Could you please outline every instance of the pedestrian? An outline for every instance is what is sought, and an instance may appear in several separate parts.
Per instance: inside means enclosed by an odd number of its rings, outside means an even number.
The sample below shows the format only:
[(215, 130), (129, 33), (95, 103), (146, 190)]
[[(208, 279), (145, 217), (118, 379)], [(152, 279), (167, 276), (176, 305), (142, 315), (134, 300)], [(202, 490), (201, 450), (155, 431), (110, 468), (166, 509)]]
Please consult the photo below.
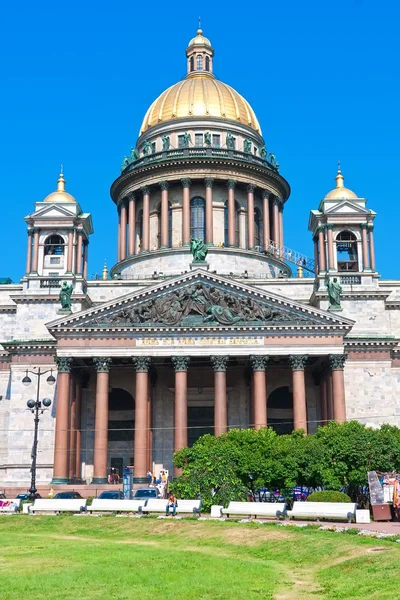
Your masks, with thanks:
[(178, 506), (177, 500), (173, 493), (171, 492), (170, 491), (168, 498), (168, 502), (166, 508), (166, 516), (170, 515), (169, 514), (170, 509), (172, 508), (172, 516), (176, 516), (176, 510)]

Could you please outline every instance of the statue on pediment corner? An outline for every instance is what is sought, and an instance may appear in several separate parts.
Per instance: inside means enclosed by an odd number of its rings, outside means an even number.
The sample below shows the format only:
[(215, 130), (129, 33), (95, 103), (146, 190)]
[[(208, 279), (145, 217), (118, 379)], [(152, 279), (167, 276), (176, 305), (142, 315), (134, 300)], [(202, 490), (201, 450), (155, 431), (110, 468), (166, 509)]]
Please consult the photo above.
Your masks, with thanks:
[(343, 289), (339, 282), (337, 277), (330, 278), (329, 275), (326, 280), (326, 284), (328, 295), (329, 302), (329, 306), (328, 310), (340, 311), (342, 309), (341, 304), (341, 294), (343, 293)]
[(208, 247), (201, 239), (197, 239), (191, 238), (190, 243), (190, 248), (193, 258), (193, 263), (204, 263), (208, 253)]
[(73, 284), (68, 284), (68, 282), (67, 281), (63, 281), (59, 295), (59, 300), (61, 304), (61, 310), (66, 311), (71, 311), (71, 298), (73, 291)]

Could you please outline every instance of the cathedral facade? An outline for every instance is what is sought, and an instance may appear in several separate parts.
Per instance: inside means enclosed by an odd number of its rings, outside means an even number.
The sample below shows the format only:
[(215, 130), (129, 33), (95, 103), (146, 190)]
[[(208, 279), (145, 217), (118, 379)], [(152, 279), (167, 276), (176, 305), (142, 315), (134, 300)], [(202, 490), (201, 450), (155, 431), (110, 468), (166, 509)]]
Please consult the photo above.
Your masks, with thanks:
[(26, 401), (48, 398), (53, 402), (41, 417), (37, 460), (38, 484), (105, 483), (111, 470), (133, 465), (136, 482), (146, 481), (146, 471), (163, 466), (173, 473), (173, 452), (193, 443), (204, 433), (221, 434), (232, 428), (272, 426), (280, 434), (301, 428), (309, 433), (331, 420), (357, 419), (373, 427), (385, 422), (400, 426), (400, 403), (397, 397), (400, 378), (400, 281), (381, 281), (375, 260), (374, 237), (375, 212), (367, 207), (367, 201), (346, 187), (339, 167), (334, 188), (310, 212), (309, 227), (315, 248), (312, 259), (291, 249), (284, 242), (284, 208), (291, 192), (274, 155), (268, 153), (256, 115), (247, 101), (236, 90), (216, 79), (213, 73), (214, 49), (200, 28), (186, 50), (187, 76), (163, 92), (147, 110), (135, 148), (123, 162), (120, 175), (111, 186), (111, 197), (118, 215), (117, 263), (99, 279), (88, 279), (88, 243), (93, 232), (92, 219), (67, 190), (63, 173), (54, 192), (36, 204), (33, 212), (26, 217), (28, 238), (25, 274), (19, 284), (0, 283), (1, 350), (0, 357), (0, 487), (29, 485), (34, 424)]

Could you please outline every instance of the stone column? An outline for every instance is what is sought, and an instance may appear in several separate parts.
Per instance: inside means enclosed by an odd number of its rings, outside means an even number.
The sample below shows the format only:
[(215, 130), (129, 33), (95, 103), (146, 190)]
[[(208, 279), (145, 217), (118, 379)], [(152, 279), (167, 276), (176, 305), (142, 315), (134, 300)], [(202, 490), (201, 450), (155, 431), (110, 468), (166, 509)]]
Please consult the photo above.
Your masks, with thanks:
[(319, 244), (319, 272), (326, 272), (326, 265), (325, 246), (324, 231), (323, 227), (318, 227), (317, 232), (318, 230)]
[(322, 425), (326, 425), (328, 421), (328, 415), (327, 404), (328, 400), (327, 393), (327, 381), (326, 377), (321, 377), (320, 388), (321, 411), (321, 423)]
[(227, 184), (228, 188), (228, 247), (236, 247), (236, 224), (235, 197), (234, 193), (236, 182), (235, 180), (228, 180)]
[[(172, 356), (171, 360), (175, 370), (175, 398), (174, 421), (174, 452), (177, 452), (188, 445), (187, 414), (187, 372), (190, 361), (190, 357), (184, 356)], [(175, 476), (181, 475), (181, 469), (175, 468)]]
[(76, 457), (75, 470), (76, 477), (79, 481), (82, 475), (81, 470), (81, 424), (82, 402), (82, 382), (78, 376), (76, 379), (75, 393), (76, 409), (76, 448), (75, 453)]
[(254, 412), (254, 428), (257, 430), (263, 427), (267, 427), (267, 408), (266, 385), (266, 373), (265, 371), (269, 356), (250, 356), (250, 362), (253, 369), (253, 390)]
[(368, 228), (368, 224), (366, 223), (362, 223), (361, 225), (362, 243), (362, 247), (363, 267), (363, 271), (369, 271), (370, 269), (369, 255), (368, 248), (367, 232)]
[(88, 277), (88, 247), (89, 243), (87, 240), (84, 244), (84, 250), (83, 269), (83, 276), (86, 281)]
[(167, 181), (160, 182), (161, 192), (161, 233), (160, 248), (167, 248), (169, 239), (168, 224), (168, 189), (169, 185)]
[(117, 246), (117, 261), (118, 263), (121, 259), (121, 214), (119, 208), (118, 210), (118, 227)]
[(76, 464), (76, 388), (75, 377), (71, 375), (70, 382), (70, 424), (69, 447), (69, 480), (71, 481), (76, 478), (75, 468)]
[(136, 369), (136, 387), (135, 410), (135, 424), (134, 447), (134, 478), (137, 483), (143, 483), (147, 481), (146, 475), (147, 471), (147, 458), (148, 452), (147, 450), (148, 436), (147, 428), (148, 424), (148, 414), (149, 375), (148, 373), (151, 361), (151, 357), (133, 357), (133, 362)]
[(314, 236), (313, 238), (314, 246), (314, 263), (315, 273), (316, 275), (319, 273), (319, 269), (318, 258), (319, 257), (318, 250), (318, 236)]
[(374, 245), (374, 235), (373, 233), (374, 225), (371, 223), (368, 224), (369, 234), (370, 258), (370, 262), (371, 270), (375, 272), (376, 270), (375, 252)]
[(143, 220), (142, 229), (141, 252), (148, 252), (150, 247), (150, 189), (147, 185), (141, 189), (143, 196)]
[(67, 258), (67, 273), (72, 274), (73, 262), (73, 229), (68, 230)]
[(229, 359), (229, 356), (212, 356), (211, 361), (214, 371), (214, 435), (218, 436), (228, 431), (227, 410), (226, 371)]
[(255, 247), (255, 223), (254, 194), (255, 186), (250, 183), (247, 187), (247, 198), (248, 220), (248, 249), (252, 251)]
[(126, 240), (127, 218), (127, 208), (124, 199), (120, 209), (121, 219), (121, 232), (120, 239), (121, 243), (120, 256), (120, 260), (124, 260), (126, 257)]
[(26, 270), (26, 274), (30, 274), (31, 270), (32, 254), (32, 229), (28, 229), (28, 236), (27, 255)]
[(94, 470), (92, 483), (97, 484), (107, 483), (107, 469), (108, 447), (108, 406), (109, 384), (109, 370), (112, 359), (106, 358), (93, 358), (97, 373), (96, 390), (95, 427), (94, 452)]
[(180, 180), (183, 188), (182, 205), (182, 246), (190, 246), (190, 191), (191, 179), (185, 178)]
[(279, 208), (280, 202), (279, 198), (275, 197), (273, 199), (273, 241), (275, 242), (275, 246), (278, 248), (280, 247), (279, 222)]
[(80, 228), (77, 232), (78, 238), (77, 244), (76, 259), (75, 271), (77, 275), (81, 275), (82, 273), (82, 256), (83, 236), (83, 232)]
[(279, 206), (279, 228), (280, 246), (283, 251), (284, 242), (284, 238), (283, 219), (283, 214), (284, 206), (282, 201)]
[(294, 430), (303, 429), (307, 434), (307, 408), (306, 401), (305, 378), (304, 370), (308, 359), (308, 355), (291, 355), (289, 358), (289, 363), (292, 370), (293, 396), (293, 406), (294, 426)]
[(33, 253), (33, 257), (32, 272), (36, 274), (38, 273), (38, 267), (39, 245), (39, 230), (34, 228), (33, 232), (34, 242)]
[(69, 412), (70, 378), (70, 374), (72, 363), (72, 358), (56, 358), (57, 368), (58, 368), (57, 387), (56, 412), (55, 438), (54, 453), (54, 466), (52, 484), (63, 484), (68, 483), (68, 434)]
[(328, 359), (332, 374), (332, 384), (333, 406), (333, 418), (338, 423), (344, 423), (346, 419), (345, 391), (344, 382), (344, 365), (347, 355), (344, 354), (340, 355), (329, 355)]
[(136, 222), (136, 211), (135, 196), (132, 194), (129, 195), (128, 213), (129, 231), (128, 248), (128, 252), (129, 256), (135, 255), (135, 244)]
[(332, 375), (330, 372), (326, 379), (327, 391), (327, 418), (328, 422), (332, 421), (333, 419), (333, 400), (332, 379)]
[(269, 250), (271, 237), (270, 228), (269, 205), (269, 193), (266, 189), (262, 191), (263, 207), (263, 249), (265, 252)]
[(211, 246), (214, 244), (213, 227), (213, 187), (214, 179), (210, 178), (205, 178), (206, 194), (206, 230), (206, 243)]
[(331, 224), (327, 224), (329, 225), (326, 225), (327, 236), (328, 250), (328, 264), (329, 262), (328, 269), (330, 270), (334, 270), (335, 268), (334, 257), (333, 234), (333, 225)]

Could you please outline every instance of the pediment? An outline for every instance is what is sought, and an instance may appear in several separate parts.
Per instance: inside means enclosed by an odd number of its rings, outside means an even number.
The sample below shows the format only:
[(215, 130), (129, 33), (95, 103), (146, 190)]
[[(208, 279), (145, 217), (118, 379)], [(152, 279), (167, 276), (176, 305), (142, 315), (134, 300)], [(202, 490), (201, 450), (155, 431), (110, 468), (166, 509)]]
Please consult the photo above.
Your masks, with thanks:
[(39, 219), (46, 218), (63, 218), (67, 217), (69, 219), (76, 216), (75, 213), (58, 204), (49, 204), (44, 207), (33, 213), (27, 217), (36, 219), (41, 218)]
[(57, 337), (60, 332), (68, 330), (89, 330), (122, 329), (147, 331), (152, 330), (163, 331), (218, 328), (285, 328), (304, 327), (333, 328), (348, 331), (353, 325), (352, 321), (307, 305), (294, 302), (278, 295), (213, 274), (197, 269), (196, 271), (162, 282), (95, 307), (52, 322), (47, 325), (50, 332)]
[(371, 214), (369, 210), (362, 207), (358, 204), (352, 202), (348, 200), (344, 200), (344, 201), (329, 208), (324, 211), (325, 214), (355, 214), (366, 215)]

